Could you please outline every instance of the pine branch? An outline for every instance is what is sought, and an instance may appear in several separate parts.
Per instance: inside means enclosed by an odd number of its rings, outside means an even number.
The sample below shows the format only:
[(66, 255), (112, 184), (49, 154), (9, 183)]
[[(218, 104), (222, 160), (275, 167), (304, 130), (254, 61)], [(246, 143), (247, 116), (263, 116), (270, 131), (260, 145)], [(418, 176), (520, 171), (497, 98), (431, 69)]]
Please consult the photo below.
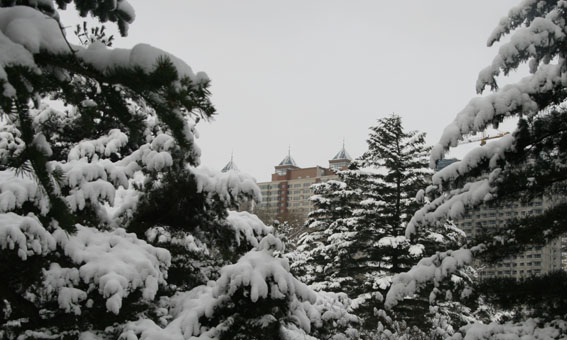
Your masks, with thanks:
[(50, 214), (58, 221), (61, 228), (71, 233), (75, 231), (74, 220), (73, 215), (71, 214), (67, 205), (55, 191), (52, 180), (46, 165), (47, 160), (43, 153), (35, 147), (33, 143), (35, 134), (29, 114), (29, 108), (25, 105), (21, 104), (17, 99), (14, 103), (18, 115), (20, 127), (22, 134), (22, 139), (26, 145), (22, 156), (28, 161), (38, 182), (51, 202)]

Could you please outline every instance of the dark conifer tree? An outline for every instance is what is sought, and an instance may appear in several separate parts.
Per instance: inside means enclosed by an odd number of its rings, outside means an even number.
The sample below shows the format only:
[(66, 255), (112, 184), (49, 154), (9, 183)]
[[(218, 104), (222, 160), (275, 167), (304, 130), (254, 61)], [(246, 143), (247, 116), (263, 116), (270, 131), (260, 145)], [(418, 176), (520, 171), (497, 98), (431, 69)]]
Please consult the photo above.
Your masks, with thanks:
[[(216, 112), (209, 99), (209, 78), (203, 73), (194, 73), (187, 64), (168, 53), (143, 43), (128, 49), (113, 49), (100, 29), (81, 40), (86, 46), (74, 45), (68, 41), (57, 13), (72, 1), (0, 1), (0, 89), (1, 116), (0, 133), (0, 329), (0, 339), (158, 339), (206, 334), (220, 338), (247, 338), (250, 334), (267, 339), (334, 332), (333, 323), (345, 331), (354, 320), (336, 296), (327, 298), (306, 287), (289, 273), (288, 263), (277, 255), (283, 251), (281, 242), (272, 235), (272, 230), (251, 213), (231, 211), (242, 200), (259, 199), (259, 190), (251, 176), (235, 171), (224, 173), (199, 166), (200, 151), (195, 142), (196, 122), (209, 119)], [(123, 35), (135, 16), (127, 0), (78, 1), (73, 2), (80, 15), (117, 23)], [(322, 321), (321, 314), (338, 308), (342, 311)]]
[[(567, 115), (564, 104), (567, 98), (566, 83), (567, 71), (565, 55), (566, 8), (562, 1), (523, 1), (502, 19), (488, 40), (489, 47), (509, 34), (511, 38), (501, 46), (492, 64), (480, 72), (477, 82), (477, 91), (480, 95), (488, 85), (494, 92), (471, 100), (444, 131), (440, 141), (433, 149), (430, 162), (433, 167), (459, 140), (499, 125), (505, 118), (514, 117), (518, 121), (513, 132), (468, 153), (462, 160), (447, 167), (434, 176), (432, 185), (425, 190), (429, 198), (427, 204), (416, 213), (408, 225), (406, 235), (412, 236), (449, 218), (459, 218), (476, 207), (484, 204), (497, 206), (520, 202), (525, 203), (542, 196), (550, 205), (541, 215), (518, 219), (490, 232), (468, 240), (468, 247), (435, 254), (408, 272), (395, 278), (393, 288), (387, 298), (387, 305), (392, 306), (405, 296), (414, 294), (418, 290), (448, 282), (456, 271), (472, 262), (473, 256), (484, 261), (495, 262), (531, 248), (544, 245), (567, 232), (566, 194), (565, 183), (567, 176)], [(500, 282), (488, 282), (480, 286), (480, 292), (485, 294), (486, 301), (494, 301), (495, 305), (513, 309), (510, 303), (521, 304), (517, 309), (522, 311), (512, 323), (503, 320), (487, 325), (472, 323), (463, 327), (455, 337), (465, 336), (472, 339), (491, 337), (532, 337), (539, 332), (558, 338), (565, 337), (565, 318), (555, 302), (565, 300), (564, 294), (554, 295), (558, 289), (544, 289), (544, 283), (539, 279), (530, 279), (502, 287)], [(496, 78), (501, 74), (506, 75), (524, 63), (528, 64), (531, 74), (518, 82), (499, 88)], [(548, 285), (551, 280), (557, 280), (556, 286), (561, 286), (562, 275), (550, 275), (544, 279)], [(503, 305), (500, 293), (511, 298), (511, 302)], [(534, 285), (541, 285), (541, 289), (533, 289)]]
[(431, 172), (428, 167), (427, 155), (430, 149), (426, 146), (423, 133), (404, 131), (400, 116), (393, 115), (379, 120), (377, 125), (372, 127), (368, 141), (368, 150), (346, 170), (338, 172), (339, 180), (316, 184), (314, 188), (315, 195), (311, 197), (315, 207), (307, 224), (309, 230), (303, 237), (297, 251), (293, 253), (294, 268), (304, 281), (319, 289), (344, 292), (354, 299), (354, 307), (366, 322), (366, 328), (376, 330), (378, 318), (373, 314), (382, 307), (382, 296), (388, 289), (392, 275), (408, 270), (424, 253), (424, 244), (430, 246), (457, 240), (456, 232), (452, 230), (445, 235), (435, 234), (430, 230), (411, 242), (404, 235), (406, 224), (420, 205), (415, 199), (416, 194), (428, 182)]

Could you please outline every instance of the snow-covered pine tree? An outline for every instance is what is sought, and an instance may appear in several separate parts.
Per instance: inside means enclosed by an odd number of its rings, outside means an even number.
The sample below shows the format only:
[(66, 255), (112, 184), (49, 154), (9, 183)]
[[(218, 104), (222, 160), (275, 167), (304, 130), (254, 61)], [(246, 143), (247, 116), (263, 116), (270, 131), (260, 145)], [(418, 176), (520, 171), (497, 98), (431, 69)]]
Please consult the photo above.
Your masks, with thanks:
[[(565, 108), (567, 71), (565, 53), (567, 7), (563, 1), (541, 1), (525, 0), (509, 12), (508, 16), (502, 19), (487, 41), (489, 46), (509, 34), (509, 40), (502, 45), (492, 64), (480, 73), (477, 83), (478, 94), (488, 86), (495, 92), (471, 100), (450, 125), (446, 127), (439, 143), (433, 148), (430, 165), (434, 166), (450, 148), (456, 146), (459, 140), (497, 125), (510, 116), (517, 119), (517, 126), (513, 133), (469, 152), (462, 160), (447, 167), (434, 176), (432, 185), (426, 190), (431, 200), (413, 216), (406, 230), (408, 236), (448, 218), (459, 218), (467, 211), (481, 204), (501, 204), (508, 201), (529, 200), (534, 197), (548, 196), (555, 204), (543, 212), (541, 216), (522, 218), (481, 238), (470, 240), (467, 248), (439, 253), (424, 259), (410, 271), (396, 277), (386, 300), (386, 305), (393, 306), (404, 297), (429, 283), (440, 284), (461, 267), (471, 263), (473, 256), (490, 261), (496, 261), (523, 250), (544, 244), (567, 232), (567, 219), (564, 184), (567, 177), (567, 112)], [(537, 333), (539, 337), (558, 338), (564, 337), (567, 323), (562, 316), (554, 320), (555, 313), (550, 310), (530, 315), (530, 305), (524, 305), (521, 310), (529, 312), (522, 322), (484, 325), (476, 323), (464, 327), (453, 338), (479, 339), (488, 337), (533, 336)], [(499, 88), (496, 79), (501, 73), (506, 74), (527, 62), (531, 74), (518, 82)], [(525, 298), (523, 302), (547, 300), (551, 308), (564, 297), (540, 293), (539, 290), (524, 289), (537, 294), (539, 298)]]
[(448, 228), (448, 235), (434, 234), (429, 230), (411, 243), (404, 235), (405, 225), (419, 206), (414, 197), (428, 180), (431, 173), (428, 167), (428, 152), (423, 133), (404, 131), (400, 116), (393, 115), (379, 120), (377, 126), (371, 127), (367, 151), (352, 163), (348, 170), (339, 171), (339, 181), (330, 181), (315, 185), (315, 195), (311, 198), (315, 207), (307, 224), (310, 230), (303, 237), (297, 251), (293, 253), (294, 269), (304, 281), (319, 289), (345, 292), (354, 299), (354, 307), (366, 322), (366, 328), (375, 329), (378, 318), (374, 316), (374, 308), (381, 308), (382, 296), (388, 289), (392, 275), (408, 269), (422, 256), (424, 244), (437, 246), (445, 241), (456, 239), (456, 233)]
[[(209, 101), (208, 78), (203, 72), (195, 74), (187, 64), (170, 54), (146, 44), (139, 44), (130, 49), (112, 49), (96, 39), (87, 39), (89, 46), (69, 44), (58, 13), (69, 1), (10, 1), (0, 4), (0, 73), (2, 121), (0, 128), (0, 297), (0, 339), (64, 339), (169, 338), (184, 339), (205, 334), (211, 338), (243, 338), (248, 334), (284, 340), (295, 335), (320, 334), (343, 328), (352, 339), (357, 336), (348, 327), (355, 319), (346, 310), (344, 296), (317, 294), (289, 274), (287, 261), (277, 258), (281, 243), (257, 217), (245, 212), (227, 211), (241, 199), (260, 199), (259, 190), (252, 178), (240, 172), (221, 173), (199, 166), (200, 151), (195, 142), (195, 124), (216, 112)], [(127, 0), (76, 1), (78, 13), (116, 22), (124, 35), (135, 15)], [(192, 323), (182, 322), (187, 315)]]
[[(376, 277), (376, 269), (364, 251), (368, 246), (368, 240), (360, 237), (362, 224), (356, 223), (355, 211), (358, 207), (362, 198), (362, 192), (360, 188), (355, 188), (355, 182), (360, 182), (363, 175), (359, 173), (356, 179), (344, 176), (345, 172), (341, 171), (339, 175), (339, 180), (331, 180), (313, 185), (314, 195), (310, 198), (314, 205), (314, 209), (305, 224), (307, 232), (301, 236), (297, 249), (287, 256), (291, 257), (293, 273), (316, 290), (346, 294), (350, 298), (355, 300), (349, 302), (349, 309), (359, 309), (361, 302), (369, 300), (382, 301), (382, 295), (367, 282), (373, 282), (372, 278)], [(363, 318), (368, 315), (358, 310), (357, 315)]]
[[(405, 226), (422, 203), (415, 197), (421, 195), (420, 191), (430, 180), (432, 172), (429, 168), (428, 156), (431, 148), (426, 145), (424, 133), (405, 130), (400, 116), (393, 114), (378, 120), (376, 125), (371, 127), (368, 141), (368, 150), (352, 164), (347, 176), (357, 178), (363, 173), (366, 180), (358, 184), (367, 195), (355, 213), (361, 225), (366, 226), (362, 234), (364, 238), (373, 240), (372, 247), (368, 252), (373, 259), (378, 259), (382, 273), (376, 273), (373, 286), (380, 287), (383, 294), (388, 290), (392, 276), (408, 269), (424, 255), (456, 244), (460, 237), (459, 231), (448, 222), (433, 228), (423, 229), (421, 233), (410, 239), (405, 237)], [(428, 311), (428, 297), (416, 296), (412, 299), (407, 299), (390, 314), (392, 320), (386, 317), (386, 322), (403, 323), (399, 326), (408, 330), (414, 326), (421, 328), (416, 334), (427, 330), (431, 325), (424, 316)], [(367, 172), (372, 172), (373, 177), (368, 177)], [(367, 194), (373, 192), (372, 196)]]
[[(372, 180), (379, 182), (374, 185), (378, 202), (367, 209), (361, 208), (368, 211), (363, 213), (366, 225), (374, 225), (379, 231), (376, 239), (380, 258), (390, 262), (390, 272), (397, 273), (406, 270), (416, 259), (409, 253), (409, 240), (405, 238), (405, 226), (415, 211), (419, 208), (419, 204), (415, 199), (418, 192), (428, 181), (431, 175), (428, 165), (428, 156), (430, 148), (425, 144), (425, 134), (417, 131), (405, 131), (400, 116), (394, 114), (378, 120), (377, 124), (370, 128), (370, 134), (368, 140), (368, 150), (358, 159), (353, 162), (353, 168), (355, 172), (359, 169), (374, 169), (376, 173)], [(419, 252), (418, 248), (414, 247), (413, 252)]]
[(357, 286), (350, 273), (350, 264), (345, 260), (354, 256), (357, 248), (351, 247), (355, 233), (344, 224), (353, 217), (353, 206), (358, 200), (360, 191), (348, 188), (345, 182), (338, 180), (330, 180), (325, 182), (314, 184), (313, 189), (314, 195), (309, 199), (314, 203), (314, 208), (305, 224), (307, 232), (300, 237), (299, 244), (296, 251), (291, 254), (294, 272), (306, 283), (315, 285), (316, 289), (337, 292), (346, 292), (353, 296), (352, 290)]

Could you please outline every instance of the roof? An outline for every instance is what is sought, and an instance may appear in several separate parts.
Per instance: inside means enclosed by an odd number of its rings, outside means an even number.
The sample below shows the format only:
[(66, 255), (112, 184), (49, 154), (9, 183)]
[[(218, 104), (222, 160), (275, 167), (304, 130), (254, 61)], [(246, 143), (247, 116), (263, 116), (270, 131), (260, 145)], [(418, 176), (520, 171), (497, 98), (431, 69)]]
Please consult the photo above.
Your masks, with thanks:
[(297, 167), (297, 165), (289, 153), (288, 154), (278, 165), (279, 166), (293, 166)]
[(343, 145), (342, 149), (331, 159), (333, 160), (352, 160), (351, 156), (348, 153)]
[(237, 171), (239, 170), (235, 163), (234, 162), (232, 157), (231, 155), (231, 160), (227, 163), (221, 171), (222, 172), (227, 172), (231, 170)]

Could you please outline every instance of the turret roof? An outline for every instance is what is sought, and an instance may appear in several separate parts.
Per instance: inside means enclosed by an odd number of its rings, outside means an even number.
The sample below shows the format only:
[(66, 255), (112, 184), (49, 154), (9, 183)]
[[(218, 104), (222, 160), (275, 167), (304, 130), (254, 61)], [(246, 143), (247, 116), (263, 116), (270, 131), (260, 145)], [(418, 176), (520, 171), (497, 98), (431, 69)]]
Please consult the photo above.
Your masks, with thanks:
[(352, 158), (348, 153), (345, 148), (344, 141), (343, 144), (342, 149), (331, 159), (334, 160), (352, 160)]
[(221, 171), (223, 172), (227, 172), (231, 170), (237, 171), (239, 170), (234, 161), (233, 162), (233, 157), (231, 154), (231, 158), (230, 160), (224, 167)]

